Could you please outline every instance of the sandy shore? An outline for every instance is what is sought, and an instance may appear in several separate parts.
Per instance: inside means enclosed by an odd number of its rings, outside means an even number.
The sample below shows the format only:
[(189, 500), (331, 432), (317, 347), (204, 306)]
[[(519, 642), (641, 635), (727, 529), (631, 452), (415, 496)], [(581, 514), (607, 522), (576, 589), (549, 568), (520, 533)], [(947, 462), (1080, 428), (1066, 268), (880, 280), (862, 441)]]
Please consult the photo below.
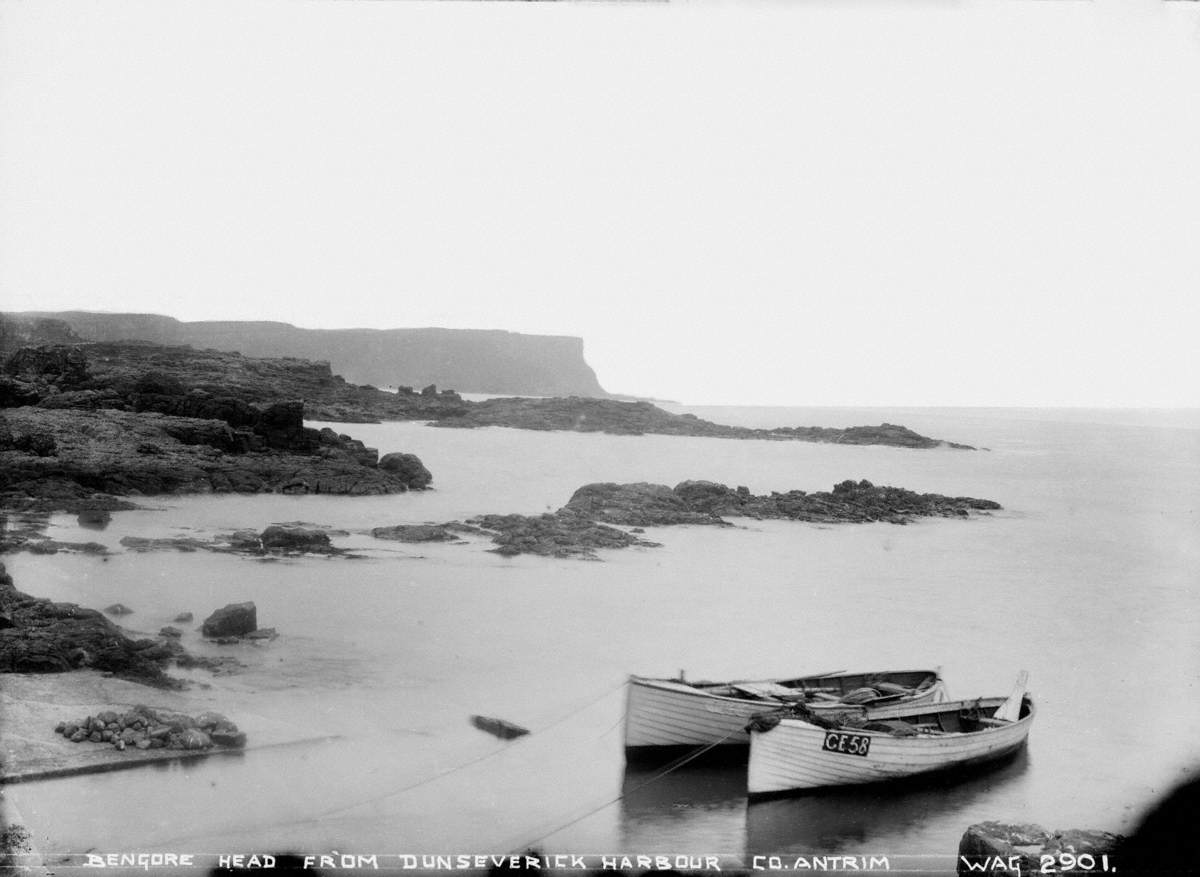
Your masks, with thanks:
[[(254, 713), (252, 697), (196, 688), (182, 692), (151, 688), (89, 670), (60, 674), (0, 674), (0, 716), (4, 722), (0, 740), (4, 783), (25, 782), (54, 777), (131, 768), (154, 762), (213, 757), (234, 757), (259, 749), (313, 740), (293, 725), (273, 721)], [(159, 749), (118, 751), (110, 743), (73, 743), (53, 731), (56, 724), (61, 720), (77, 719), (106, 710), (122, 711), (139, 704), (194, 716), (207, 710), (223, 713), (248, 735), (245, 750), (216, 748), (202, 752)]]

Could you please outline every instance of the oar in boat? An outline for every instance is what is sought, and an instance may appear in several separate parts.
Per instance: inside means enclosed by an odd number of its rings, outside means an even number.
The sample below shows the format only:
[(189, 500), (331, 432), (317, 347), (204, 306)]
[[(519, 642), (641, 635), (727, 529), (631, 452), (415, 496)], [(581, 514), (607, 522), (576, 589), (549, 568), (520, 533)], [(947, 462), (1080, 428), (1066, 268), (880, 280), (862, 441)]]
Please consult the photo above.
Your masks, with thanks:
[(1029, 676), (1028, 671), (1022, 670), (1019, 674), (1013, 689), (1006, 701), (995, 711), (994, 718), (1011, 722), (1018, 721), (1022, 700), (1025, 693)]

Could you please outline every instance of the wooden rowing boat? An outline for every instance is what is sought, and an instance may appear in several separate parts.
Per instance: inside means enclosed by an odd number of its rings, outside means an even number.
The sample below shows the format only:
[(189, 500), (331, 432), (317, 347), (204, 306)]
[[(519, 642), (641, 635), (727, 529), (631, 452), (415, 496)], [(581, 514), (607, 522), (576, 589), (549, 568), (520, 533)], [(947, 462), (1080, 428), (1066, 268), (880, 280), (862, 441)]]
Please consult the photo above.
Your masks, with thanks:
[(851, 716), (845, 721), (808, 712), (804, 718), (764, 714), (753, 722), (747, 780), (750, 797), (826, 787), (892, 781), (939, 772), (973, 767), (1012, 754), (1026, 743), (1035, 712), (1032, 699), (1024, 690), (1023, 680), (1011, 696), (926, 704), (886, 706), (871, 710), (867, 720)]
[(867, 672), (863, 673), (838, 672), (786, 679), (722, 682), (688, 682), (681, 679), (662, 679), (633, 676), (628, 679), (625, 721), (625, 746), (627, 757), (660, 756), (671, 748), (689, 748), (699, 746), (746, 747), (751, 740), (744, 726), (755, 714), (785, 705), (801, 703), (814, 712), (840, 711), (862, 714), (886, 705), (938, 702), (945, 699), (945, 687), (937, 670)]

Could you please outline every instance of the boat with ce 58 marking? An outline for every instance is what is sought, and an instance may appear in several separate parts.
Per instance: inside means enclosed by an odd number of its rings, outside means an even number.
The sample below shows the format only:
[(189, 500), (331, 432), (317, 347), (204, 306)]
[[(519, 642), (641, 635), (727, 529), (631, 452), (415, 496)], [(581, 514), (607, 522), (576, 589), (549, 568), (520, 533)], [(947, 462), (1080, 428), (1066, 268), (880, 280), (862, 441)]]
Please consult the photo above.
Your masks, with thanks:
[(804, 717), (787, 716), (784, 709), (758, 715), (751, 723), (751, 737), (747, 784), (750, 797), (772, 795), (810, 789), (898, 780), (936, 772), (967, 768), (996, 760), (1014, 752), (1026, 743), (1035, 713), (1033, 700), (1025, 690), (1024, 674), (1012, 695), (920, 705), (904, 705), (872, 709), (869, 716), (823, 716), (798, 708)]
[(685, 748), (714, 744), (745, 747), (750, 741), (744, 726), (753, 715), (778, 706), (801, 703), (816, 713), (829, 711), (866, 713), (884, 705), (937, 702), (946, 699), (945, 687), (938, 670), (912, 670), (849, 673), (844, 671), (783, 679), (722, 682), (701, 681), (689, 682), (682, 678), (666, 679), (632, 676), (628, 679), (625, 724), (626, 757), (660, 756), (672, 747)]

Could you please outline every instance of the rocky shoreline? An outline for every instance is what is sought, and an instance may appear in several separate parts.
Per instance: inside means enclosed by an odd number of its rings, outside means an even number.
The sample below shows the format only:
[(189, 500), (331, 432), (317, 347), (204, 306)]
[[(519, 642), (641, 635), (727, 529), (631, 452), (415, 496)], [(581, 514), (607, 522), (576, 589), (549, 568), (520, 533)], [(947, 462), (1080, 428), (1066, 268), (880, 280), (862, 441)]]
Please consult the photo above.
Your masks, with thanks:
[(925, 437), (905, 427), (892, 424), (843, 428), (809, 427), (783, 427), (764, 429), (722, 425), (688, 414), (672, 414), (646, 401), (630, 402), (572, 396), (564, 398), (499, 398), (470, 403), (459, 413), (447, 412), (432, 422), (432, 426), (446, 428), (473, 428), (496, 426), (543, 431), (599, 432), (617, 435), (666, 435), (734, 439), (747, 439), (886, 446), (921, 449), (944, 447), (963, 450), (975, 450), (972, 446)]
[(792, 521), (825, 524), (854, 523), (886, 523), (903, 525), (923, 517), (965, 518), (1002, 509), (992, 500), (918, 493), (901, 488), (875, 485), (865, 480), (840, 482), (829, 491), (807, 492), (798, 490), (754, 496), (746, 487), (731, 488), (715, 482), (691, 480), (676, 485), (595, 483), (583, 486), (557, 511), (540, 515), (484, 514), (459, 522), (403, 524), (372, 528), (373, 538), (411, 543), (456, 542), (472, 535), (488, 536), (497, 547), (491, 550), (506, 556), (530, 554), (550, 557), (596, 559), (596, 550), (635, 547), (657, 547), (661, 544), (643, 538), (644, 528), (684, 525), (734, 526), (726, 517)]
[(110, 673), (118, 677), (158, 687), (178, 687), (182, 684), (164, 672), (168, 662), (182, 650), (164, 639), (132, 639), (99, 611), (31, 596), (17, 590), (5, 567), (0, 563), (0, 672), (13, 673), (67, 672), (75, 669), (90, 668)]
[[(885, 523), (903, 525), (921, 518), (937, 517), (961, 519), (1002, 509), (994, 500), (917, 493), (906, 489), (846, 479), (828, 491), (793, 490), (756, 496), (743, 486), (735, 488), (709, 481), (691, 480), (675, 485), (597, 483), (581, 486), (559, 510), (538, 515), (485, 513), (461, 521), (389, 524), (355, 532), (380, 540), (411, 544), (465, 543), (474, 538), (489, 538), (500, 555), (534, 554), (547, 557), (597, 559), (597, 550), (661, 546), (643, 537), (644, 528), (684, 525), (734, 526), (726, 517), (828, 524)], [(169, 551), (222, 553), (262, 559), (301, 555), (358, 558), (362, 554), (334, 545), (330, 538), (350, 536), (350, 531), (302, 521), (271, 525), (263, 530), (241, 529), (204, 538), (194, 535), (149, 538), (130, 535), (122, 537), (119, 545), (127, 552)], [(101, 543), (64, 543), (45, 536), (44, 518), (26, 518), (23, 527), (10, 528), (0, 535), (0, 551), (26, 551), (45, 554), (67, 551), (107, 556), (109, 548)], [(98, 514), (93, 508), (80, 516)]]
[[(117, 603), (102, 611), (36, 597), (17, 590), (4, 565), (0, 563), (0, 673), (62, 673), (91, 669), (113, 677), (161, 689), (182, 690), (190, 683), (167, 673), (173, 667), (184, 669), (202, 668), (218, 676), (239, 671), (244, 666), (235, 656), (210, 657), (191, 654), (180, 644), (181, 630), (170, 625), (161, 629), (156, 637), (133, 638), (105, 615), (121, 618), (135, 611)], [(278, 636), (273, 628), (258, 629), (255, 605), (251, 602), (227, 605), (212, 612), (199, 629), (206, 641), (220, 645), (268, 641)], [(193, 615), (189, 612), (176, 616), (176, 623), (191, 623)]]
[[(897, 425), (755, 429), (716, 424), (688, 414), (673, 414), (648, 403), (577, 397), (536, 399), (504, 398), (471, 403), (448, 389), (399, 387), (394, 393), (350, 384), (331, 373), (328, 364), (291, 359), (255, 359), (238, 354), (134, 342), (113, 343), (60, 343), (16, 348), (4, 364), (0, 388), (0, 509), (76, 510), (90, 507), (129, 508), (115, 497), (210, 492), (375, 494), (427, 488), (433, 476), (411, 455), (380, 453), (343, 433), (304, 427), (304, 419), (352, 422), (418, 420), (440, 428), (508, 427), (521, 429), (880, 445), (917, 449), (971, 447), (929, 438)], [(58, 342), (71, 337), (67, 331), (47, 335)]]
[[(262, 397), (274, 387), (253, 370), (248, 378), (229, 368), (218, 369), (210, 380), (201, 380), (214, 359), (177, 352), (155, 352), (133, 345), (146, 359), (107, 355), (102, 344), (85, 353), (82, 347), (21, 348), (6, 362), (0, 391), (0, 508), (15, 510), (78, 510), (133, 507), (116, 497), (204, 493), (312, 493), (358, 495), (394, 493), (427, 488), (433, 477), (413, 454), (380, 453), (347, 435), (305, 427), (303, 401), (275, 401)], [(185, 383), (172, 369), (194, 369), (193, 382)], [(263, 361), (258, 364), (292, 375), (292, 367)], [(219, 355), (221, 363), (242, 362), (236, 355)]]

